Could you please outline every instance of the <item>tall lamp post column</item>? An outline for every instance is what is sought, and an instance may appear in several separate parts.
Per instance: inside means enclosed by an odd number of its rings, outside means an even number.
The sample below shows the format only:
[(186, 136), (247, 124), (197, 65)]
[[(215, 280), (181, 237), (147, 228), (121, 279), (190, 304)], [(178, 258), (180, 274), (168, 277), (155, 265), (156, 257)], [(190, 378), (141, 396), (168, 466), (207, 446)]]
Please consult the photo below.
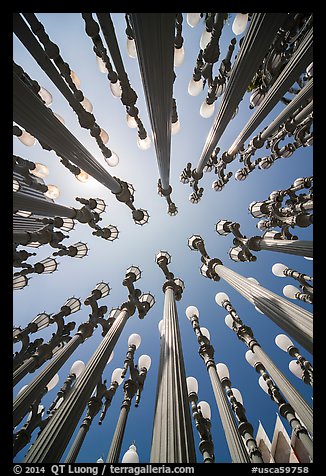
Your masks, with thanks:
[(291, 357), (295, 357), (295, 360), (292, 360), (289, 364), (289, 368), (292, 373), (299, 378), (301, 378), (305, 384), (313, 386), (313, 369), (312, 365), (305, 357), (301, 355), (298, 348), (294, 346), (293, 342), (287, 336), (283, 334), (276, 335), (275, 341), (276, 345), (282, 350), (288, 353)]
[(161, 348), (153, 428), (150, 462), (155, 463), (192, 463), (196, 462), (194, 439), (192, 429), (191, 417), (188, 402), (188, 396), (180, 332), (177, 313), (176, 300), (181, 300), (184, 284), (180, 279), (174, 278), (173, 273), (169, 272), (168, 267), (172, 257), (166, 252), (160, 251), (155, 258), (156, 262), (164, 273), (166, 280), (163, 286), (163, 291), (165, 295), (163, 317), (163, 323), (160, 344)]
[(293, 407), (299, 417), (305, 425), (310, 433), (313, 434), (313, 413), (312, 409), (290, 382), (277, 367), (275, 364), (265, 352), (255, 338), (252, 329), (244, 324), (233, 307), (228, 297), (225, 293), (218, 293), (215, 298), (218, 304), (226, 309), (229, 314), (226, 316), (225, 321), (226, 325), (237, 334), (238, 338), (247, 345), (252, 352), (257, 356), (267, 370), (286, 398)]
[(24, 462), (54, 462), (60, 459), (66, 447), (96, 384), (98, 382), (111, 353), (129, 317), (134, 314), (136, 307), (138, 308), (140, 318), (144, 318), (147, 313), (155, 301), (153, 296), (149, 294), (141, 294), (140, 290), (134, 288), (133, 283), (139, 278), (141, 273), (137, 267), (128, 268), (123, 284), (127, 287), (129, 292), (128, 301), (124, 302), (121, 307), (121, 311), (104, 337), (96, 350), (88, 362), (67, 400), (63, 403), (40, 436), (37, 442), (26, 455)]
[(308, 352), (312, 353), (313, 341), (313, 319), (311, 313), (291, 303), (269, 290), (257, 284), (224, 266), (218, 258), (211, 259), (207, 253), (204, 241), (199, 235), (192, 235), (187, 242), (191, 250), (199, 251), (202, 255), (201, 259), (203, 264), (201, 268), (201, 274), (208, 278), (218, 281), (222, 278), (233, 287), (264, 314), (305, 348)]
[(210, 343), (208, 331), (204, 334), (199, 324), (199, 310), (194, 306), (189, 306), (186, 310), (186, 314), (191, 323), (197, 338), (199, 345), (199, 354), (205, 363), (211, 382), (216, 402), (219, 412), (230, 454), (233, 463), (246, 463), (250, 462), (249, 456), (245, 446), (238, 430), (229, 404), (226, 396), (224, 392), (214, 359), (214, 348)]

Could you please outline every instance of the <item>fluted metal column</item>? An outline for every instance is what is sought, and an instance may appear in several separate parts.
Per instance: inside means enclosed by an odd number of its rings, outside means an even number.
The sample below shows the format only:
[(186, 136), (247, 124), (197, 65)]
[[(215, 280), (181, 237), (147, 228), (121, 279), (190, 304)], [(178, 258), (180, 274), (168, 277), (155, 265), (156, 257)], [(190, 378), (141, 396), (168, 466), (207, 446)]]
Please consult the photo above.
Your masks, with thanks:
[(159, 172), (163, 189), (169, 189), (171, 133), (171, 123), (173, 80), (174, 73), (173, 68), (174, 46), (175, 13), (130, 13), (130, 16), (135, 37), (135, 41), (140, 69), (147, 106), (152, 128)]
[(13, 119), (26, 130), (35, 137), (55, 151), (58, 155), (66, 158), (83, 170), (116, 194), (122, 190), (121, 186), (117, 180), (110, 175), (90, 153), (76, 138), (56, 117), (43, 103), (41, 99), (37, 97), (21, 79), (14, 72), (13, 79), (13, 87), (14, 91), (13, 100)]
[(260, 250), (276, 251), (277, 252), (291, 254), (299, 256), (313, 257), (313, 241), (297, 240), (277, 240), (266, 238), (257, 237), (253, 237), (253, 239), (248, 240), (248, 245), (251, 250), (259, 251)]
[(161, 342), (161, 350), (159, 367), (155, 410), (150, 461), (152, 463), (192, 463), (196, 462), (195, 450), (191, 419), (188, 401), (188, 396), (182, 348), (174, 290), (172, 283), (168, 281), (163, 288), (165, 294), (162, 335)]
[(89, 399), (96, 383), (99, 379), (129, 316), (133, 314), (135, 308), (130, 307), (130, 303), (124, 303), (119, 314), (115, 319), (111, 327), (88, 362), (85, 368), (68, 397), (62, 404), (27, 454), (24, 460), (25, 463), (57, 462), (59, 461), (71, 437)]
[(124, 401), (120, 411), (119, 418), (115, 430), (110, 448), (108, 454), (106, 461), (108, 463), (118, 463), (125, 429), (128, 415), (129, 414), (130, 406), (131, 402)]
[(54, 216), (73, 218), (76, 216), (76, 211), (72, 208), (57, 204), (58, 203), (51, 202), (19, 192), (13, 193), (13, 204), (14, 210), (23, 210), (30, 211), (36, 215), (56, 217)]
[(195, 171), (200, 175), (223, 133), (229, 123), (249, 84), (254, 76), (274, 38), (279, 28), (283, 23), (287, 17), (287, 13), (254, 13), (252, 17), (248, 31), (244, 37), (242, 45), (232, 68), (225, 92), (222, 99), (217, 115), (207, 138), (198, 164)]
[(309, 352), (312, 353), (313, 347), (313, 317), (311, 313), (279, 296), (271, 291), (251, 281), (221, 264), (215, 264), (214, 271), (268, 317), (277, 325), (292, 337)]
[(313, 33), (312, 28), (306, 35), (297, 49), (264, 98), (261, 103), (233, 143), (227, 153), (228, 158), (233, 157), (238, 152), (245, 142), (274, 107), (289, 89), (305, 69), (313, 60)]
[(88, 332), (82, 333), (88, 329), (84, 325), (83, 330), (77, 332), (73, 338), (66, 344), (62, 350), (57, 352), (55, 356), (50, 360), (48, 364), (28, 385), (14, 401), (13, 406), (13, 422), (14, 426), (18, 424), (24, 416), (28, 413), (30, 406), (36, 399), (40, 392), (60, 369), (77, 348), (84, 340), (87, 337), (91, 336)]

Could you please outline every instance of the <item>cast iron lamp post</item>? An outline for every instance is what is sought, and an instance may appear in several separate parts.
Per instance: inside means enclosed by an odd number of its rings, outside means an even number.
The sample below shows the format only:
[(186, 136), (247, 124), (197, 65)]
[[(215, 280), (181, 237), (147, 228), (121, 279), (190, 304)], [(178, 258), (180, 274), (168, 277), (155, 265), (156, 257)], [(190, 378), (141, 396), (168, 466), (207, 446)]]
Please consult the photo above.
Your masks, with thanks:
[[(127, 270), (123, 283), (128, 289), (129, 293), (128, 300), (121, 305), (121, 310), (115, 318), (113, 323), (105, 333), (101, 342), (88, 362), (85, 369), (68, 397), (59, 408), (40, 436), (37, 442), (26, 455), (24, 462), (52, 462), (59, 461), (70, 439), (93, 390), (102, 375), (104, 368), (125, 325), (129, 317), (138, 309), (139, 318), (144, 318), (156, 300), (150, 293), (143, 293), (138, 289), (134, 289), (134, 283), (140, 276), (141, 272), (138, 268), (133, 266)], [(56, 437), (52, 438), (55, 432)]]
[(71, 340), (70, 333), (75, 327), (75, 322), (70, 322), (65, 324), (64, 318), (80, 310), (81, 304), (79, 299), (73, 297), (67, 300), (58, 313), (51, 316), (48, 323), (51, 324), (55, 323), (57, 326), (57, 330), (52, 336), (48, 343), (43, 343), (39, 345), (34, 353), (24, 361), (22, 363), (14, 372), (13, 379), (13, 385), (15, 385), (28, 373), (32, 373), (41, 366), (45, 362), (53, 357), (65, 344)]
[(124, 385), (124, 398), (121, 407), (120, 413), (107, 457), (106, 463), (118, 463), (128, 416), (130, 410), (133, 397), (136, 395), (135, 407), (138, 407), (146, 376), (151, 364), (151, 358), (147, 355), (139, 356), (138, 367), (134, 364), (134, 353), (140, 342), (140, 336), (137, 334), (133, 334), (128, 342), (129, 348), (126, 357), (123, 371), (120, 377), (124, 377), (128, 368), (129, 368), (130, 376)]
[(173, 273), (169, 271), (168, 266), (172, 258), (166, 251), (161, 251), (154, 257), (157, 264), (164, 273), (166, 280), (163, 286), (164, 299), (163, 322), (160, 343), (160, 358), (158, 374), (155, 410), (154, 416), (150, 462), (155, 463), (187, 463), (196, 462), (195, 449), (191, 418), (189, 407), (183, 353), (177, 312), (176, 301), (181, 299), (184, 286), (183, 281), (174, 277)]
[[(302, 273), (300, 273), (292, 269), (281, 263), (275, 263), (272, 267), (272, 271), (275, 276), (282, 277), (292, 277), (300, 283), (300, 287), (303, 291), (303, 293), (307, 295), (312, 299), (313, 295), (313, 288), (312, 284), (313, 278)], [(309, 280), (312, 283), (308, 283)], [(291, 296), (286, 296), (289, 297)]]
[(292, 360), (289, 364), (289, 368), (292, 373), (303, 380), (303, 382), (309, 385), (313, 386), (313, 368), (311, 364), (305, 357), (300, 354), (299, 349), (295, 347), (293, 343), (289, 337), (283, 334), (276, 335), (275, 341), (276, 345), (283, 351), (288, 353), (291, 357), (295, 357), (295, 360)]
[(296, 416), (295, 410), (293, 408), (282, 396), (279, 389), (270, 377), (264, 366), (256, 355), (250, 350), (248, 350), (245, 355), (247, 361), (261, 376), (259, 380), (259, 384), (264, 391), (269, 394), (271, 398), (278, 406), (280, 415), (288, 421), (292, 429), (307, 451), (311, 460), (313, 459), (313, 444), (307, 430), (300, 422)]
[(79, 345), (83, 343), (85, 339), (91, 337), (97, 324), (101, 324), (104, 335), (111, 325), (114, 319), (110, 316), (108, 320), (103, 319), (103, 315), (107, 312), (107, 306), (98, 306), (96, 301), (101, 298), (106, 297), (110, 291), (109, 285), (101, 281), (92, 291), (91, 295), (84, 301), (85, 305), (90, 305), (93, 311), (89, 316), (89, 320), (80, 325), (77, 332), (65, 346), (57, 351), (51, 359), (46, 367), (42, 369), (38, 375), (33, 379), (19, 397), (17, 396), (14, 402), (13, 416), (15, 426), (20, 421), (27, 412), (29, 407), (36, 398), (38, 394), (73, 353)]
[(224, 266), (218, 258), (211, 259), (206, 251), (204, 241), (199, 235), (192, 235), (188, 241), (188, 245), (191, 250), (200, 251), (202, 264), (200, 271), (203, 276), (218, 282), (222, 278), (224, 279), (250, 302), (274, 322), (278, 326), (292, 337), (307, 350), (312, 353), (312, 339), (313, 327), (312, 314), (305, 310), (289, 302), (276, 294), (246, 278)]
[[(27, 279), (26, 275), (35, 273), (38, 274), (50, 274), (57, 270), (58, 264), (56, 260), (50, 257), (48, 257), (38, 262), (33, 265), (29, 265), (28, 267), (21, 270), (21, 271), (13, 273), (13, 289), (21, 289), (27, 285), (29, 277)], [(25, 285), (21, 285), (21, 287), (17, 287), (17, 283), (18, 283), (24, 278)]]
[(253, 428), (251, 424), (247, 419), (242, 399), (241, 393), (236, 389), (237, 391), (231, 388), (231, 382), (229, 376), (229, 371), (227, 367), (224, 363), (217, 363), (216, 368), (221, 380), (222, 385), (229, 399), (233, 411), (238, 422), (238, 430), (246, 444), (250, 459), (252, 463), (264, 463), (262, 456), (255, 439), (253, 435)]
[(307, 292), (303, 292), (299, 289), (292, 285), (286, 285), (283, 289), (283, 294), (288, 298), (293, 300), (297, 299), (310, 304), (313, 304), (313, 295)]
[(191, 406), (192, 414), (195, 425), (200, 437), (199, 449), (203, 456), (204, 463), (214, 463), (215, 458), (214, 453), (214, 445), (210, 431), (211, 425), (211, 412), (209, 404), (204, 401), (198, 403), (198, 385), (197, 380), (193, 377), (187, 377), (186, 382), (187, 382), (188, 396), (189, 402)]
[(232, 462), (237, 463), (246, 463), (250, 462), (249, 456), (240, 434), (236, 426), (234, 418), (226, 396), (224, 392), (214, 359), (214, 349), (209, 340), (209, 333), (205, 332), (205, 336), (199, 324), (199, 310), (194, 306), (189, 306), (186, 310), (186, 315), (191, 323), (197, 338), (199, 345), (199, 354), (205, 363), (211, 382), (216, 402), (224, 431)]
[(252, 352), (256, 355), (263, 364), (273, 379), (289, 402), (293, 407), (299, 417), (308, 429), (311, 434), (313, 433), (313, 413), (312, 409), (290, 382), (277, 367), (267, 354), (264, 351), (254, 336), (252, 329), (244, 324), (236, 312), (229, 299), (225, 293), (218, 293), (215, 299), (218, 304), (226, 309), (229, 314), (225, 317), (225, 322), (228, 327), (235, 332), (238, 338), (247, 345)]
[(230, 233), (234, 235), (233, 243), (235, 247), (231, 248), (229, 252), (230, 258), (234, 261), (256, 261), (257, 257), (252, 254), (250, 250), (257, 251), (264, 250), (311, 257), (313, 253), (313, 241), (289, 240), (279, 240), (274, 238), (270, 239), (265, 237), (255, 236), (248, 238), (240, 232), (240, 224), (229, 220), (220, 220), (215, 225), (217, 234), (224, 236)]

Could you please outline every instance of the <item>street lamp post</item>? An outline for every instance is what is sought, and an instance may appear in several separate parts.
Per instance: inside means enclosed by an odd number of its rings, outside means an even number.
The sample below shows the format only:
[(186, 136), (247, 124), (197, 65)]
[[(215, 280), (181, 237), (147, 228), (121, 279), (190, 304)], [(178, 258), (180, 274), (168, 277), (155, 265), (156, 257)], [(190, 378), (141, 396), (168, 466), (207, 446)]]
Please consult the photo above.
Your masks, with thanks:
[(291, 357), (295, 357), (295, 360), (292, 360), (289, 364), (289, 368), (292, 373), (303, 380), (303, 382), (309, 385), (313, 386), (313, 368), (311, 364), (305, 357), (300, 354), (299, 350), (293, 343), (289, 337), (283, 334), (276, 335), (275, 341), (276, 345), (282, 350), (288, 353)]
[(215, 458), (214, 453), (214, 445), (210, 431), (211, 425), (211, 413), (209, 404), (204, 401), (198, 403), (198, 384), (196, 379), (192, 377), (187, 377), (186, 382), (187, 382), (188, 396), (189, 402), (191, 406), (192, 414), (195, 425), (200, 437), (199, 449), (203, 456), (204, 463), (214, 463)]
[(134, 353), (137, 347), (137, 337), (141, 337), (134, 333), (128, 341), (129, 349), (126, 356), (124, 368), (121, 377), (125, 376), (129, 367), (130, 377), (125, 383), (123, 388), (124, 392), (124, 396), (118, 420), (107, 457), (106, 462), (109, 463), (118, 463), (128, 416), (131, 406), (132, 400), (136, 394), (136, 401), (135, 406), (138, 407), (146, 376), (151, 364), (151, 360), (149, 356), (143, 355), (139, 358), (138, 367), (134, 365)]
[(313, 322), (311, 313), (291, 303), (269, 290), (257, 284), (224, 266), (218, 258), (211, 259), (207, 253), (203, 239), (198, 235), (192, 235), (187, 242), (191, 250), (196, 250), (200, 252), (202, 256), (201, 274), (206, 277), (215, 281), (219, 281), (221, 277), (226, 281), (277, 325), (291, 336), (307, 350), (312, 354), (312, 348)]
[(252, 329), (244, 324), (236, 312), (229, 299), (225, 293), (218, 293), (215, 298), (217, 303), (226, 309), (229, 314), (225, 317), (225, 322), (228, 327), (235, 332), (238, 338), (247, 345), (247, 346), (259, 359), (263, 364), (273, 379), (296, 412), (311, 434), (313, 433), (313, 413), (312, 409), (290, 382), (277, 367), (267, 354), (264, 351), (254, 336)]
[[(138, 309), (139, 316), (142, 320), (153, 305), (155, 301), (154, 297), (149, 293), (141, 294), (140, 289), (135, 289), (133, 284), (140, 276), (141, 273), (138, 267), (130, 267), (127, 272), (122, 284), (128, 288), (129, 293), (128, 300), (121, 305), (121, 310), (105, 334), (101, 342), (88, 362), (85, 369), (79, 378), (71, 393), (58, 410), (40, 436), (37, 442), (26, 455), (24, 462), (52, 462), (60, 460), (65, 449), (94, 388), (99, 379), (119, 337), (129, 317)], [(57, 435), (53, 439), (53, 433)]]
[(37, 376), (29, 383), (27, 387), (21, 395), (16, 397), (13, 407), (13, 417), (15, 426), (20, 421), (28, 411), (29, 407), (36, 398), (38, 394), (78, 347), (81, 344), (88, 338), (92, 336), (95, 327), (99, 324), (103, 327), (103, 334), (105, 334), (112, 324), (113, 320), (109, 318), (108, 320), (103, 319), (103, 315), (107, 312), (107, 306), (98, 306), (96, 301), (108, 295), (110, 291), (109, 285), (101, 281), (92, 291), (91, 295), (84, 302), (85, 305), (90, 305), (93, 313), (89, 315), (89, 320), (80, 325), (76, 334), (71, 339), (62, 349), (58, 349), (45, 368), (43, 368)]
[(277, 403), (280, 415), (288, 421), (292, 429), (307, 451), (312, 463), (313, 457), (313, 444), (306, 428), (302, 426), (302, 425), (296, 416), (295, 411), (291, 405), (283, 398), (278, 388), (270, 377), (264, 366), (255, 354), (249, 349), (246, 354), (246, 359), (250, 365), (254, 367), (257, 372), (261, 374), (259, 381), (259, 384), (266, 393), (270, 395), (271, 399)]
[(156, 255), (155, 260), (157, 264), (164, 273), (166, 280), (163, 286), (163, 290), (165, 297), (164, 301), (163, 322), (160, 344), (160, 357), (154, 418), (150, 462), (157, 463), (187, 463), (196, 462), (194, 439), (192, 429), (191, 417), (188, 403), (185, 370), (177, 311), (176, 301), (181, 299), (184, 286), (183, 281), (174, 277), (173, 273), (169, 271), (168, 266), (171, 260), (169, 253), (162, 251)]
[(216, 367), (221, 380), (222, 385), (228, 397), (237, 420), (239, 424), (238, 426), (238, 430), (245, 442), (247, 447), (250, 459), (252, 463), (264, 463), (262, 456), (255, 439), (253, 435), (253, 428), (251, 424), (247, 419), (244, 407), (242, 401), (242, 397), (239, 391), (234, 391), (231, 387), (231, 382), (229, 376), (229, 371), (226, 365), (222, 363), (218, 363)]
[(228, 446), (232, 462), (237, 463), (246, 463), (250, 462), (249, 456), (240, 434), (236, 426), (232, 412), (226, 396), (224, 392), (214, 359), (214, 349), (209, 340), (209, 334), (204, 335), (204, 334), (199, 324), (199, 310), (194, 306), (189, 306), (186, 310), (186, 314), (191, 323), (199, 344), (199, 354), (205, 363), (211, 382), (216, 402), (219, 412), (225, 436)]

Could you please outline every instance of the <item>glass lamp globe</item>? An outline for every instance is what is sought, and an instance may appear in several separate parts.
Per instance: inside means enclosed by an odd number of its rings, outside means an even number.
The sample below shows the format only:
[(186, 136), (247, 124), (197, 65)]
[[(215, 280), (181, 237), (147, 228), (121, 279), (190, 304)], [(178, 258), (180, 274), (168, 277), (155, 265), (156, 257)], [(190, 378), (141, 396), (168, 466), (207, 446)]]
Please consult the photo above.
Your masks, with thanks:
[(115, 82), (110, 82), (110, 88), (112, 95), (116, 98), (120, 98), (122, 94), (122, 89), (119, 81), (118, 80)]
[(96, 61), (98, 68), (101, 73), (108, 73), (105, 63), (102, 58), (96, 55)]
[(223, 363), (217, 363), (216, 366), (217, 372), (221, 380), (225, 378), (228, 378), (229, 380), (229, 371), (227, 365)]
[(136, 447), (135, 445), (131, 445), (125, 454), (124, 454), (121, 462), (124, 463), (139, 463), (139, 459), (138, 455), (136, 451)]
[(211, 418), (211, 409), (209, 404), (205, 401), (201, 401), (196, 405), (201, 408), (200, 409), (203, 417), (210, 420)]
[(189, 26), (193, 28), (198, 25), (199, 22), (201, 17), (200, 18), (200, 13), (187, 13), (187, 22)]
[(183, 64), (185, 56), (185, 51), (183, 46), (180, 48), (174, 48), (174, 66), (177, 67), (181, 66)]
[(126, 118), (127, 116), (127, 124), (129, 128), (136, 128), (138, 127), (137, 122), (135, 118), (135, 117), (132, 116), (127, 113)]
[(234, 388), (232, 387), (231, 389), (236, 400), (243, 405), (243, 399), (240, 391), (236, 388)]
[(275, 263), (272, 267), (272, 272), (275, 276), (282, 277), (286, 277), (284, 273), (284, 272), (287, 268), (288, 267), (281, 263)]
[(60, 375), (56, 374), (54, 376), (46, 386), (47, 390), (50, 391), (56, 386), (59, 381), (59, 376)]
[(148, 135), (147, 135), (145, 139), (140, 139), (138, 136), (137, 141), (137, 143), (138, 147), (142, 150), (146, 150), (150, 148), (151, 144), (151, 140)]
[(249, 350), (245, 353), (245, 357), (248, 363), (253, 367), (259, 362), (255, 354), (250, 350)]
[(195, 81), (192, 77), (188, 85), (188, 93), (192, 96), (197, 96), (203, 89), (203, 79), (201, 78), (197, 81)]
[(72, 80), (72, 81), (78, 90), (80, 87), (81, 83), (79, 78), (75, 72), (71, 70), (70, 75), (70, 76)]
[(151, 357), (145, 354), (139, 357), (138, 364), (138, 369), (145, 368), (146, 368), (148, 371), (151, 365)]
[(186, 315), (189, 320), (191, 319), (191, 317), (195, 316), (199, 317), (199, 311), (197, 307), (193, 306), (188, 306), (185, 311)]
[(79, 360), (78, 360), (74, 362), (70, 369), (70, 374), (75, 374), (77, 379), (79, 376), (85, 368), (85, 365), (83, 361)]
[(105, 158), (105, 162), (111, 167), (114, 167), (118, 165), (119, 163), (119, 158), (117, 154), (115, 152), (111, 151), (111, 156), (109, 158)]
[(234, 19), (232, 26), (232, 30), (235, 35), (239, 35), (243, 33), (245, 31), (248, 21), (248, 13), (237, 13), (237, 14)]
[(247, 279), (255, 284), (259, 285), (260, 284), (257, 279), (256, 279), (252, 277), (248, 277)]
[(48, 189), (44, 194), (47, 197), (51, 199), (55, 199), (59, 197), (60, 193), (60, 191), (58, 187), (54, 185), (47, 185)]
[(206, 27), (202, 33), (200, 40), (200, 48), (204, 51), (207, 45), (210, 42), (211, 38), (211, 32), (207, 32)]
[(77, 180), (81, 182), (82, 183), (86, 183), (89, 179), (89, 174), (82, 170), (81, 170), (79, 174), (77, 175), (76, 176)]
[(35, 167), (34, 169), (30, 171), (30, 173), (39, 178), (43, 178), (42, 179), (49, 175), (49, 171), (48, 167), (43, 164), (39, 163), (35, 163)]
[(97, 459), (96, 463), (104, 463), (103, 457), (102, 459), (101, 457)]
[(82, 100), (80, 104), (82, 105), (87, 112), (92, 113), (93, 109), (93, 105), (92, 104), (88, 98), (84, 97), (84, 99)]
[(301, 379), (302, 379), (303, 372), (298, 361), (296, 360), (291, 360), (289, 363), (289, 370), (297, 377)]
[(127, 40), (127, 53), (130, 58), (136, 58), (137, 56), (135, 40), (128, 37)]
[(294, 286), (292, 285), (287, 285), (283, 288), (283, 292), (284, 296), (290, 299), (296, 299), (296, 294), (301, 291)]
[(164, 323), (163, 319), (159, 321), (158, 326), (159, 331), (160, 335), (161, 336), (162, 336)]
[(287, 351), (289, 347), (293, 347), (294, 345), (290, 338), (286, 335), (284, 334), (280, 334), (276, 336), (275, 341), (276, 345), (282, 350), (286, 352), (288, 352)]
[(44, 88), (42, 86), (38, 92), (38, 95), (41, 97), (44, 102), (46, 106), (51, 106), (53, 100), (52, 95)]
[(232, 330), (233, 330), (233, 323), (234, 321), (231, 315), (229, 314), (227, 314), (224, 320), (226, 325)]
[(30, 147), (36, 144), (36, 138), (26, 131), (23, 131), (21, 135), (16, 137), (26, 146)]
[(268, 385), (264, 379), (263, 376), (260, 376), (258, 380), (258, 382), (263, 391), (268, 394), (269, 389)]
[(123, 377), (121, 377), (123, 370), (122, 368), (116, 368), (112, 373), (111, 378), (111, 382), (117, 382), (119, 386), (122, 383), (123, 379)]
[(107, 132), (102, 128), (101, 127), (100, 136), (100, 137), (104, 144), (107, 144), (109, 140), (109, 136)]
[(133, 333), (135, 334), (131, 334), (128, 339), (128, 346), (132, 346), (133, 344), (138, 350), (138, 346), (139, 348), (141, 342), (141, 338), (139, 334)]
[(215, 294), (215, 300), (218, 305), (222, 307), (224, 302), (226, 301), (230, 301), (228, 295), (226, 293), (222, 292)]
[(207, 328), (203, 327), (201, 327), (201, 331), (204, 337), (206, 337), (209, 341), (210, 339), (210, 334)]
[(215, 108), (215, 103), (209, 104), (204, 100), (200, 108), (200, 113), (201, 117), (206, 118), (208, 118), (212, 116), (214, 112)]
[(198, 393), (198, 384), (197, 380), (193, 377), (187, 377), (186, 380), (187, 388), (188, 392), (188, 396), (191, 393)]
[(177, 121), (171, 124), (171, 134), (174, 135), (178, 133), (180, 131), (181, 127), (179, 119)]

